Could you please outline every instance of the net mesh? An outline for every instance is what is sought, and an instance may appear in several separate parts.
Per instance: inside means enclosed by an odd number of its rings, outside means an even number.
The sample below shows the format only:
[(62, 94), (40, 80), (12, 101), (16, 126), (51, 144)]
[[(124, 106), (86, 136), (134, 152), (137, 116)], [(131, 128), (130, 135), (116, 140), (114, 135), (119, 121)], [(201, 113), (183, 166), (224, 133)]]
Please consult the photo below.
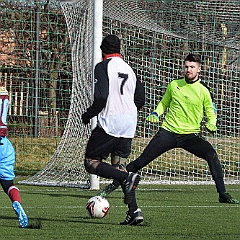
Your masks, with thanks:
[[(213, 89), (214, 100), (217, 106), (218, 122), (218, 133), (214, 136), (209, 136), (203, 126), (202, 133), (212, 144), (217, 151), (223, 167), (224, 177), (227, 183), (239, 183), (240, 158), (239, 126), (240, 92), (240, 61), (239, 57), (240, 41), (240, 5), (238, 0), (220, 1), (190, 1), (186, 0), (174, 1), (167, 0), (159, 1), (142, 0), (138, 1), (114, 0), (115, 1), (105, 0), (103, 4), (103, 37), (107, 34), (116, 34), (122, 39), (121, 55), (132, 67), (136, 69), (145, 87), (146, 93), (146, 104), (139, 114), (139, 120), (135, 137), (133, 141), (132, 151), (129, 162), (137, 158), (157, 131), (160, 125), (145, 122), (146, 115), (152, 111), (161, 99), (168, 83), (172, 80), (183, 76), (182, 58), (190, 52), (198, 53), (202, 56), (203, 66), (201, 77), (203, 81)], [(84, 171), (83, 160), (86, 142), (90, 134), (90, 129), (84, 126), (81, 121), (81, 115), (91, 103), (92, 77), (91, 73), (93, 32), (93, 1), (78, 0), (73, 1), (61, 1), (61, 6), (65, 16), (70, 39), (72, 59), (73, 79), (71, 105), (67, 123), (63, 136), (55, 152), (44, 169), (23, 183), (27, 184), (69, 186), (89, 186), (89, 175)], [(162, 155), (141, 170), (142, 180), (146, 182), (167, 183), (187, 183), (191, 184), (204, 183), (211, 184), (213, 182), (206, 162), (181, 149), (174, 149)]]

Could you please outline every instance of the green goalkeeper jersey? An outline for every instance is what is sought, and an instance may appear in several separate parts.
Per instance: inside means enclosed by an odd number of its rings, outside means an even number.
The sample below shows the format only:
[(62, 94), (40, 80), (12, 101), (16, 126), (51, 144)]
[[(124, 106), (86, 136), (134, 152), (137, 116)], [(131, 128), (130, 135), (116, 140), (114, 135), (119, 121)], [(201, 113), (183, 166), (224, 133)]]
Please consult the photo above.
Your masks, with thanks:
[(212, 99), (209, 90), (201, 83), (201, 79), (193, 83), (187, 83), (183, 77), (182, 79), (174, 80), (169, 84), (163, 97), (157, 107), (154, 111), (160, 116), (167, 110), (167, 112), (162, 124), (163, 128), (172, 132), (180, 134), (185, 134), (196, 133), (200, 132), (201, 122), (205, 113), (208, 123), (216, 125), (217, 118), (214, 112), (214, 108), (212, 103)]

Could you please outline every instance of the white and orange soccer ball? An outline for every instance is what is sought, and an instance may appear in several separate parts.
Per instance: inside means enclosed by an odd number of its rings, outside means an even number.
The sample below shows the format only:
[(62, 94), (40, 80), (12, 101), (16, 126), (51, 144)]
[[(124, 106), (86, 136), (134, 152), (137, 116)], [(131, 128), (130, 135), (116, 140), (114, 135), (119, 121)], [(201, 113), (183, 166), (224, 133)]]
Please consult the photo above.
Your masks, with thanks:
[(109, 203), (107, 199), (101, 196), (94, 196), (89, 199), (86, 205), (86, 208), (87, 212), (91, 218), (101, 218), (105, 217), (108, 213), (110, 207)]

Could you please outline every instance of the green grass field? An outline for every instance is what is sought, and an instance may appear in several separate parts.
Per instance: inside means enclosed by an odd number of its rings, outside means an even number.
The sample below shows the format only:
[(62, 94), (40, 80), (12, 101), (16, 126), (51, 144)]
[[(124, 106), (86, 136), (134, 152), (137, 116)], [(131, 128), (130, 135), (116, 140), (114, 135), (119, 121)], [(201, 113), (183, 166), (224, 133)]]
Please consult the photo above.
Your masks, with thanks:
[[(221, 240), (240, 239), (240, 205), (222, 204), (218, 203), (218, 197), (214, 185), (201, 185), (197, 186), (181, 185), (139, 185), (137, 192), (137, 198), (139, 206), (142, 210), (144, 216), (144, 220), (141, 226), (122, 226), (118, 224), (125, 219), (127, 207), (123, 202), (123, 194), (119, 189), (112, 193), (108, 198), (110, 205), (110, 210), (107, 216), (102, 219), (90, 219), (87, 215), (85, 208), (87, 200), (92, 196), (96, 195), (97, 190), (86, 190), (75, 188), (67, 188), (20, 185), (17, 182), (24, 179), (15, 178), (15, 183), (20, 188), (23, 205), (28, 216), (30, 225), (35, 226), (40, 220), (42, 227), (38, 229), (30, 228), (23, 229), (19, 227), (17, 219), (7, 195), (1, 190), (0, 195), (1, 202), (0, 225), (1, 239), (14, 239), (18, 240), (27, 239), (56, 239), (60, 240), (69, 239), (109, 239), (113, 240), (150, 239), (212, 239)], [(236, 198), (240, 200), (240, 192), (239, 185), (227, 185), (228, 192)]]

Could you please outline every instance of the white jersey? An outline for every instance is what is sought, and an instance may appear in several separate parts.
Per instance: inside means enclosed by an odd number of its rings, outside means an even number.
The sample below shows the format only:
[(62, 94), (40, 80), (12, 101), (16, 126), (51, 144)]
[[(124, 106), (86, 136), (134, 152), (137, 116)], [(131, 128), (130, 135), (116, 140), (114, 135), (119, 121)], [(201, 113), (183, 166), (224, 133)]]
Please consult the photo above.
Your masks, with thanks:
[(121, 58), (117, 57), (113, 57), (109, 62), (107, 67), (107, 71), (109, 79), (109, 92), (106, 105), (104, 109), (98, 114), (98, 125), (104, 129), (107, 134), (117, 137), (133, 138), (136, 130), (137, 120), (137, 108), (134, 102), (134, 96), (136, 85), (136, 76), (132, 68), (125, 62)]
[(110, 135), (116, 137), (133, 138), (136, 130), (137, 122), (137, 112), (140, 107), (142, 107), (145, 101), (145, 95), (144, 88), (131, 67), (119, 56), (111, 56), (110, 57), (96, 65), (94, 73), (95, 80), (94, 95), (94, 100), (92, 105), (87, 110), (89, 117), (98, 116), (98, 126), (104, 129), (105, 132)]

